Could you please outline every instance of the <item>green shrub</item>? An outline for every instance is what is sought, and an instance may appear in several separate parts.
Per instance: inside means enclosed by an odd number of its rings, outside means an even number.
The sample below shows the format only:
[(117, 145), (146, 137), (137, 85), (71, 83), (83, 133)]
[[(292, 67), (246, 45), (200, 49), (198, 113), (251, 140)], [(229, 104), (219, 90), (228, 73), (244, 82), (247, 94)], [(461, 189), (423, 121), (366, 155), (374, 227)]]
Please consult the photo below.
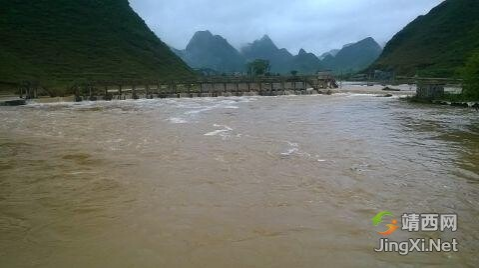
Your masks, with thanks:
[(479, 100), (479, 52), (477, 52), (471, 57), (470, 57), (465, 66), (462, 70), (462, 76), (464, 80), (463, 87), (463, 94), (466, 99), (471, 100)]

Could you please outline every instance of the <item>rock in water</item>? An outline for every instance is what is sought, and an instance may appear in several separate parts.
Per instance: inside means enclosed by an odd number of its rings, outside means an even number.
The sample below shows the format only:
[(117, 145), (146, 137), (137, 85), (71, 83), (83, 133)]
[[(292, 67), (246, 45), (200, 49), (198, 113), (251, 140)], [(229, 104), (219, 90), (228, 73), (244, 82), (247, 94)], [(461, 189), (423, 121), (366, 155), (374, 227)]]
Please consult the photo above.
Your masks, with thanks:
[(390, 88), (386, 86), (387, 87), (385, 87), (381, 90), (386, 91), (400, 91), (400, 89), (398, 89)]
[(0, 106), (17, 106), (26, 105), (26, 100), (20, 99), (18, 100), (12, 100), (0, 102)]

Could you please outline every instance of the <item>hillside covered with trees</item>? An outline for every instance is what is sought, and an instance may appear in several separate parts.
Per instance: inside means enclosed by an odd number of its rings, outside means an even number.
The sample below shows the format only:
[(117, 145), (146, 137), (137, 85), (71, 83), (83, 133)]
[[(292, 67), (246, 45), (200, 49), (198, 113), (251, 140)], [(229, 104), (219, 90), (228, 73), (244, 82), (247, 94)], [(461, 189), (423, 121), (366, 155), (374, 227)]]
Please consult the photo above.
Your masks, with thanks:
[(398, 33), (388, 42), (381, 56), (370, 68), (393, 71), (397, 74), (412, 76), (417, 74), (421, 76), (448, 77), (457, 75), (458, 71), (473, 54), (475, 49), (479, 48), (479, 0), (446, 0), (432, 10), (426, 15), (417, 18)]
[(130, 7), (128, 0), (85, 0), (81, 1), (71, 0), (16, 0), (14, 1), (2, 1), (0, 12), (0, 82), (9, 83), (25, 80), (36, 80), (45, 85), (62, 85), (78, 79), (118, 79), (133, 78), (137, 79), (158, 78), (175, 78), (193, 76), (192, 70), (167, 47), (147, 26), (144, 22)]

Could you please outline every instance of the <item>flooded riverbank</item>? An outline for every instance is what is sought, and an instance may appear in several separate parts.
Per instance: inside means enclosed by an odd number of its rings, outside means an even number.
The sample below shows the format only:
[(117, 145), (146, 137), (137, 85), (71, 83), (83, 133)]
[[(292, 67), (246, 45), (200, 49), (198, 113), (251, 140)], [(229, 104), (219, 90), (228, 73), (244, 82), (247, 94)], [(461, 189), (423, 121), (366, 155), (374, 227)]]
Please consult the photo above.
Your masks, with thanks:
[[(412, 104), (393, 98), (378, 98), (372, 95), (344, 93), (332, 95), (138, 100), (27, 105), (23, 107), (0, 107), (0, 267), (317, 267), (321, 266), (366, 267), (406, 266), (415, 264), (462, 267), (472, 267), (479, 262), (477, 255), (479, 229), (476, 224), (479, 216), (479, 115), (474, 110)], [(455, 253), (412, 253), (408, 256), (373, 252), (380, 238), (370, 219), (381, 210), (393, 211), (399, 218), (402, 213), (458, 213), (460, 229), (455, 233), (418, 233), (418, 237), (458, 238), (460, 251)], [(392, 239), (408, 238), (408, 233), (393, 234)]]

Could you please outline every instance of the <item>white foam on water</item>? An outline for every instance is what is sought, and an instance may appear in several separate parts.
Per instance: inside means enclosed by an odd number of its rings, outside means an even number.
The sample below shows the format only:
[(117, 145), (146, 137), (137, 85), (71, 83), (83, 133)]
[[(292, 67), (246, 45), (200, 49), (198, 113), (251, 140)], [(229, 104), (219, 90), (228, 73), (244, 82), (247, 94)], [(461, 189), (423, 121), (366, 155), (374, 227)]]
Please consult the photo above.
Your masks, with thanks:
[(206, 136), (215, 136), (221, 133), (228, 132), (228, 130), (224, 130), (224, 129), (222, 130), (217, 130), (204, 134)]
[(185, 124), (189, 122), (185, 119), (177, 117), (171, 117), (166, 120), (167, 121), (171, 122), (169, 123), (178, 124)]
[(292, 148), (287, 151), (280, 154), (283, 156), (289, 156), (293, 154), (298, 152), (300, 150), (297, 148)]
[(198, 109), (185, 112), (186, 115), (191, 115), (198, 114), (212, 110), (217, 109), (236, 109), (240, 108), (238, 106), (234, 106), (230, 104), (220, 103), (210, 106), (208, 106), (196, 107), (200, 109)]
[(319, 154), (314, 155), (302, 150), (299, 144), (294, 142), (288, 141), (280, 141), (289, 144), (289, 148), (285, 151), (281, 153), (280, 154), (282, 158), (288, 158), (294, 155), (295, 156), (303, 158), (309, 161), (320, 162), (326, 162), (329, 160), (322, 159)]
[(289, 144), (288, 145), (295, 147), (298, 147), (300, 145), (297, 143), (295, 143), (288, 141), (285, 142)]
[(347, 97), (374, 97), (383, 96), (383, 95), (371, 93), (346, 93)]
[(78, 103), (68, 102), (61, 102), (45, 103), (41, 103), (34, 101), (36, 100), (30, 100), (32, 101), (28, 101), (26, 106), (35, 107), (52, 106), (69, 106), (77, 104)]
[(73, 171), (75, 172), (70, 172), (66, 174), (72, 175), (76, 175), (91, 174), (95, 174), (95, 172), (83, 171)]
[(200, 109), (196, 110), (188, 111), (183, 114), (187, 115), (193, 115), (208, 111), (213, 110), (211, 109), (215, 109), (214, 108), (212, 105), (211, 107), (207, 107)]
[(224, 125), (214, 124), (213, 126), (217, 128), (222, 127), (222, 129), (220, 129), (204, 134), (206, 136), (214, 136), (219, 135), (225, 137), (227, 136), (225, 134), (233, 130), (233, 129), (228, 126)]
[(299, 153), (299, 145), (298, 143), (294, 143), (289, 141), (284, 141), (289, 145), (290, 149), (289, 147), (285, 152), (280, 153), (281, 156), (291, 156), (291, 155)]

